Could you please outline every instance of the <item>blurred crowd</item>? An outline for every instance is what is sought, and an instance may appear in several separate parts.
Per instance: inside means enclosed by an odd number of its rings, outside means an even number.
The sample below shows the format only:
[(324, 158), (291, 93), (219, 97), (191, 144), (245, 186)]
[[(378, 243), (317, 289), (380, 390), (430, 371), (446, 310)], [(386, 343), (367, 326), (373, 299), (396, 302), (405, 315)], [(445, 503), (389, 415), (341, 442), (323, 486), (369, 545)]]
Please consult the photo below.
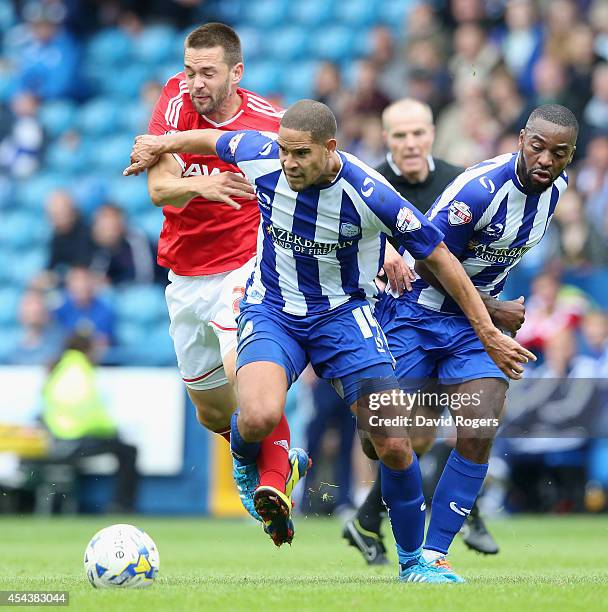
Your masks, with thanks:
[[(166, 275), (155, 263), (155, 244), (163, 217), (147, 198), (145, 180), (120, 178), (133, 136), (146, 130), (147, 120), (164, 80), (181, 68), (183, 35), (203, 21), (226, 21), (242, 35), (245, 58), (245, 86), (286, 105), (298, 97), (312, 97), (328, 104), (338, 117), (340, 147), (377, 166), (386, 157), (381, 112), (390, 102), (409, 95), (431, 105), (436, 125), (435, 156), (463, 167), (517, 148), (518, 133), (531, 109), (543, 103), (560, 103), (572, 109), (582, 125), (574, 164), (569, 168), (570, 186), (540, 247), (526, 256), (504, 291), (506, 297), (526, 296), (528, 317), (519, 339), (542, 356), (558, 338), (572, 349), (572, 357), (593, 359), (599, 373), (608, 359), (608, 49), (608, 3), (603, 0), (402, 0), (337, 2), (265, 0), (259, 2), (206, 0), (100, 0), (84, 3), (77, 0), (0, 0), (0, 219), (0, 255), (7, 264), (0, 277), (0, 363), (49, 363), (73, 331), (92, 332), (102, 363), (174, 364), (162, 294)], [(566, 377), (573, 365), (567, 360), (557, 369)], [(348, 490), (338, 504), (351, 503)], [(555, 366), (549, 355), (543, 368)]]

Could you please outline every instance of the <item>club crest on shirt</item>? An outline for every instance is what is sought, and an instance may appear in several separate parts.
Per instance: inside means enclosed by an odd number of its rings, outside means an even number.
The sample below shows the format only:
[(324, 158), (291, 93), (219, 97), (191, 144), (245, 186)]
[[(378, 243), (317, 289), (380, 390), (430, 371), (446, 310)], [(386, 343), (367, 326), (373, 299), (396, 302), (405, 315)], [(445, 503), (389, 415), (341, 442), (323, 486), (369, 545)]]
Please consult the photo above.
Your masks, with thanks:
[(469, 206), (463, 202), (453, 201), (450, 205), (448, 212), (448, 220), (450, 225), (455, 226), (467, 224), (472, 220), (472, 214)]
[(406, 207), (403, 207), (399, 210), (396, 221), (396, 226), (399, 231), (403, 233), (418, 230), (421, 226), (421, 222), (410, 208)]
[(352, 238), (359, 235), (361, 230), (360, 227), (351, 223), (345, 222), (340, 224), (340, 234), (347, 238)]
[(240, 141), (243, 138), (244, 134), (243, 132), (232, 137), (229, 142), (228, 147), (233, 157), (235, 155), (236, 151), (237, 148)]

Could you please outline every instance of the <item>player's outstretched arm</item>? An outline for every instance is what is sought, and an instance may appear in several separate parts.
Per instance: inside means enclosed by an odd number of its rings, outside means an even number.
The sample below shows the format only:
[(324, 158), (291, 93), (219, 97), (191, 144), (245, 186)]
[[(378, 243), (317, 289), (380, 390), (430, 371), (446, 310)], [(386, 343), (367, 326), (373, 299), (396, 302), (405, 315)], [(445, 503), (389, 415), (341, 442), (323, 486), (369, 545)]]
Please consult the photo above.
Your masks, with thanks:
[(443, 241), (423, 261), (445, 289), (458, 304), (469, 320), (487, 352), (504, 374), (512, 379), (521, 379), (523, 372), (523, 365), (530, 360), (536, 360), (535, 356), (513, 339), (505, 335), (497, 328), (493, 324), (486, 308), (476, 289), (460, 263), (449, 250)]
[(154, 165), (162, 154), (175, 153), (187, 153), (205, 155), (216, 155), (216, 141), (226, 132), (212, 129), (203, 129), (168, 133), (160, 136), (146, 134), (137, 136), (134, 143), (131, 154), (131, 165), (122, 172), (125, 176), (137, 174)]

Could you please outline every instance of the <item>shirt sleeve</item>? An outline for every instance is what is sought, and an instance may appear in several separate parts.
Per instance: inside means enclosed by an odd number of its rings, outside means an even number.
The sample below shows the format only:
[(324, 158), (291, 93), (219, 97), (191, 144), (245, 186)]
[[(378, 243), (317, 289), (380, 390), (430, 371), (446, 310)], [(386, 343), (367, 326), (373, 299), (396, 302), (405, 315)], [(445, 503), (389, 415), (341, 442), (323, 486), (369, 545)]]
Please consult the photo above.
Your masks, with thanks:
[(269, 154), (273, 146), (274, 141), (272, 139), (258, 131), (246, 130), (239, 131), (229, 131), (224, 134), (217, 140), (216, 147), (217, 156), (226, 162), (238, 166), (240, 162), (250, 161)]
[(444, 241), (452, 253), (457, 257), (464, 252), (475, 231), (475, 227), (480, 220), (489, 203), (477, 187), (478, 180), (466, 184), (455, 193), (448, 187), (427, 213), (428, 218), (444, 235)]
[(367, 205), (382, 224), (379, 229), (391, 236), (417, 260), (425, 259), (443, 241), (443, 233), (408, 201), (387, 185), (377, 183), (374, 188), (374, 197), (367, 199)]

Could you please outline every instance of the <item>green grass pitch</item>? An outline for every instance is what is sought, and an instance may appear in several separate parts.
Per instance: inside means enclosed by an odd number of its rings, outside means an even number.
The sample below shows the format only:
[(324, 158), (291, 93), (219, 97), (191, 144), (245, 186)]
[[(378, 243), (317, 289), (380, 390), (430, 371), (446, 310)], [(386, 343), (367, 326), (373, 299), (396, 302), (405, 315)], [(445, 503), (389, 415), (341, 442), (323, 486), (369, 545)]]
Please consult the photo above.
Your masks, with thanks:
[[(591, 517), (555, 517), (515, 518), (492, 522), (491, 527), (503, 550), (496, 557), (483, 557), (466, 550), (460, 540), (453, 543), (451, 559), (455, 568), (468, 580), (464, 585), (400, 584), (396, 579), (396, 563), (386, 568), (368, 569), (356, 552), (339, 538), (341, 525), (337, 521), (297, 517), (295, 544), (277, 549), (252, 522), (207, 519), (103, 516), (92, 518), (0, 518), (0, 590), (69, 590), (72, 611), (107, 611), (282, 610), (410, 610), (475, 611), (514, 610), (518, 612), (594, 610), (608, 609), (608, 516)], [(115, 522), (130, 522), (146, 529), (155, 540), (160, 551), (161, 571), (156, 583), (147, 590), (94, 590), (85, 578), (81, 559), (88, 540), (99, 529)], [(393, 547), (390, 559), (396, 560)]]

